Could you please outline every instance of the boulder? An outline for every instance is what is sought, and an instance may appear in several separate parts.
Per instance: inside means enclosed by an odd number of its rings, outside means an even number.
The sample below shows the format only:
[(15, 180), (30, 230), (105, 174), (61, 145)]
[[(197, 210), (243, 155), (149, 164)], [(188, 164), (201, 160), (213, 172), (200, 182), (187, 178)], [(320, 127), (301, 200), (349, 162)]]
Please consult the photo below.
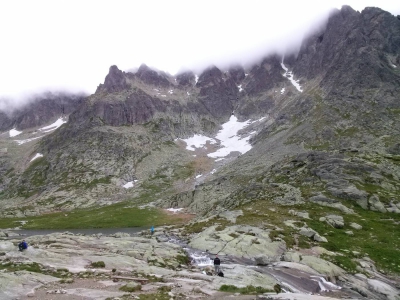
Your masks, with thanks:
[(290, 262), (300, 262), (301, 258), (300, 254), (297, 252), (285, 252), (282, 257), (283, 259), (283, 261)]
[(344, 220), (342, 216), (336, 215), (329, 215), (325, 217), (326, 219), (325, 221), (333, 227), (339, 229), (344, 227)]
[(349, 200), (353, 200), (354, 201), (363, 208), (366, 209), (368, 208), (368, 198), (367, 200), (368, 193), (364, 191), (358, 190), (355, 186), (351, 185), (346, 187), (341, 188), (336, 186), (327, 186), (327, 190), (334, 196), (338, 198)]
[(362, 226), (356, 223), (353, 222), (348, 225), (354, 229), (359, 230), (363, 229), (362, 228)]
[(371, 196), (368, 201), (369, 207), (370, 210), (377, 211), (384, 213), (388, 211), (386, 209), (384, 206), (380, 201), (378, 196), (374, 194), (374, 195)]
[(313, 236), (313, 239), (318, 242), (328, 242), (328, 241), (325, 237), (321, 236), (317, 233)]
[(141, 284), (137, 282), (132, 281), (130, 282), (129, 282), (125, 285), (127, 290), (129, 290), (136, 291), (141, 289)]
[(238, 210), (234, 211), (225, 211), (219, 214), (219, 218), (220, 217), (224, 218), (233, 223), (236, 223), (236, 218), (243, 215), (243, 211), (241, 210)]
[(341, 268), (328, 261), (312, 256), (302, 256), (302, 258), (301, 263), (306, 265), (310, 267), (316, 271), (322, 274), (329, 276), (330, 280), (334, 282), (336, 277), (344, 275), (346, 272)]
[(300, 217), (301, 218), (310, 219), (309, 214), (308, 212), (298, 212), (294, 210), (289, 210), (289, 214)]
[(316, 234), (318, 233), (314, 230), (308, 227), (302, 227), (299, 232), (299, 234), (304, 235), (302, 236), (306, 236), (310, 238), (311, 238)]
[(347, 207), (341, 203), (337, 200), (329, 198), (321, 194), (320, 195), (314, 196), (309, 198), (309, 200), (319, 205), (323, 206), (332, 207), (338, 209), (344, 213), (349, 214), (354, 214), (355, 212), (351, 209)]
[(275, 262), (280, 261), (280, 256), (275, 256), (273, 257), (261, 254), (254, 257), (254, 259), (257, 265), (261, 265), (262, 266), (266, 265), (270, 265), (270, 264)]

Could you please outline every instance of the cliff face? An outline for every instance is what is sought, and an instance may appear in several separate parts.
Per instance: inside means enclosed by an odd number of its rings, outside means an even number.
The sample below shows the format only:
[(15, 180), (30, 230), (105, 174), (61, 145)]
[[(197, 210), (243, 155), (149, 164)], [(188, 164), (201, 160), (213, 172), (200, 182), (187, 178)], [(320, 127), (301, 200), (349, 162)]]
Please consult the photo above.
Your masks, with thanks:
[(0, 132), (14, 128), (21, 130), (37, 127), (43, 125), (56, 118), (62, 115), (68, 115), (79, 107), (83, 102), (85, 98), (85, 95), (62, 94), (63, 93), (55, 94), (48, 93), (38, 97), (30, 101), (25, 105), (17, 109), (7, 112), (0, 111)]

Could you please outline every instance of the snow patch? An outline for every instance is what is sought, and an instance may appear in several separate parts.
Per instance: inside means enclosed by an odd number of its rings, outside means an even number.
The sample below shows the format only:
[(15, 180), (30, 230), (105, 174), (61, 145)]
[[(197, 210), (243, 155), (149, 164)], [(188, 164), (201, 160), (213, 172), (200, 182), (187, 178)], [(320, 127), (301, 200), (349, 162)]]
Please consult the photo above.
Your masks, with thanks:
[(173, 94), (173, 90), (169, 90), (168, 92), (169, 94)]
[(195, 75), (195, 84), (197, 84), (199, 77), (198, 75)]
[(19, 131), (15, 129), (11, 129), (9, 132), (9, 136), (12, 137), (16, 136), (22, 133), (22, 131)]
[(246, 127), (251, 123), (249, 120), (244, 122), (239, 122), (235, 115), (231, 115), (230, 120), (222, 125), (222, 129), (218, 133), (215, 138), (219, 140), (222, 147), (213, 153), (209, 153), (208, 156), (215, 158), (224, 157), (228, 155), (233, 151), (237, 151), (243, 154), (250, 150), (252, 146), (248, 143), (249, 137), (243, 139), (239, 136), (237, 136), (238, 131)]
[(216, 171), (216, 169), (214, 169), (209, 173), (214, 174)]
[(243, 91), (242, 85), (238, 85), (237, 88), (238, 86), (239, 92)]
[(167, 211), (172, 211), (170, 212), (176, 213), (184, 209), (182, 208), (168, 208)]
[(284, 94), (285, 90), (285, 88), (282, 88), (280, 92), (282, 94)]
[(292, 72), (293, 71), (288, 71), (288, 69), (284, 64), (282, 60), (281, 65), (281, 66), (285, 71), (286, 72), (282, 75), (287, 78), (288, 78), (293, 85), (294, 86), (295, 86), (298, 91), (302, 92), (302, 89), (299, 83), (298, 84), (299, 80), (294, 80), (294, 76)]
[(193, 137), (186, 139), (182, 139), (187, 145), (186, 149), (192, 151), (194, 151), (196, 147), (197, 148), (204, 147), (207, 142), (207, 141), (212, 144), (214, 144), (217, 142), (213, 139), (205, 136), (199, 135), (194, 135)]
[(44, 156), (42, 155), (44, 154), (38, 153), (29, 161), (31, 162), (36, 159)]
[(202, 174), (200, 174), (195, 177), (196, 179), (202, 176)]
[(190, 96), (190, 94), (191, 93), (187, 92), (187, 95)]
[(234, 151), (240, 152), (242, 155), (248, 151), (252, 148), (248, 141), (253, 133), (257, 133), (254, 131), (245, 135), (245, 137), (238, 136), (237, 133), (242, 129), (255, 122), (259, 122), (265, 119), (267, 117), (262, 117), (261, 119), (253, 121), (248, 120), (244, 122), (239, 122), (237, 118), (233, 114), (227, 123), (222, 124), (222, 128), (217, 134), (215, 138), (211, 138), (206, 136), (200, 135), (194, 135), (193, 137), (186, 139), (180, 139), (187, 144), (186, 149), (194, 152), (196, 148), (204, 147), (208, 141), (211, 144), (216, 144), (218, 139), (220, 147), (217, 151), (208, 154), (208, 157), (217, 158), (215, 161), (219, 161), (229, 154)]
[(24, 140), (13, 140), (19, 145), (21, 145), (32, 141), (40, 138), (44, 136), (40, 136), (38, 137), (32, 138)]
[(132, 181), (128, 182), (124, 185), (122, 186), (126, 189), (128, 189), (133, 187), (135, 182), (139, 181), (137, 180)]
[(67, 121), (62, 118), (60, 118), (53, 123), (47, 126), (40, 128), (39, 131), (44, 131), (45, 133), (56, 130), (58, 128), (65, 123), (67, 123)]

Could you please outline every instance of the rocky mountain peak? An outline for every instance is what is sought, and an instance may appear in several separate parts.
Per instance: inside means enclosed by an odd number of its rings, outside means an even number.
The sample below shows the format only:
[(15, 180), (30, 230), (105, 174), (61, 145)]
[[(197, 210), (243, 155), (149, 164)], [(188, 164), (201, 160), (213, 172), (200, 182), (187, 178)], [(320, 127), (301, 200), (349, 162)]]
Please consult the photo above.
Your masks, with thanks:
[(193, 72), (189, 71), (188, 71), (177, 75), (176, 78), (178, 85), (183, 87), (190, 86), (195, 84), (195, 76)]
[(48, 93), (40, 95), (30, 101), (25, 105), (11, 112), (7, 113), (0, 111), (0, 131), (9, 130), (14, 127), (19, 130), (23, 130), (43, 125), (58, 117), (68, 115), (73, 112), (83, 103), (86, 96), (82, 94), (66, 94), (60, 93), (56, 94)]
[(217, 84), (221, 82), (222, 80), (223, 75), (221, 71), (215, 66), (211, 66), (202, 72), (202, 73), (199, 77), (198, 81), (196, 85), (198, 87), (204, 87), (210, 84)]
[(142, 64), (134, 75), (138, 78), (143, 82), (147, 84), (148, 84), (161, 87), (167, 87), (171, 85), (171, 84), (167, 78), (160, 72), (158, 72), (150, 68), (146, 65)]
[(117, 92), (121, 91), (128, 88), (129, 86), (126, 80), (124, 72), (118, 69), (119, 68), (115, 65), (114, 65), (109, 68), (109, 72), (107, 76), (105, 78), (104, 84), (100, 84), (96, 92), (102, 90), (103, 90), (110, 93)]
[(244, 69), (242, 66), (231, 66), (228, 71), (230, 76), (236, 84), (240, 84), (244, 79), (246, 77)]

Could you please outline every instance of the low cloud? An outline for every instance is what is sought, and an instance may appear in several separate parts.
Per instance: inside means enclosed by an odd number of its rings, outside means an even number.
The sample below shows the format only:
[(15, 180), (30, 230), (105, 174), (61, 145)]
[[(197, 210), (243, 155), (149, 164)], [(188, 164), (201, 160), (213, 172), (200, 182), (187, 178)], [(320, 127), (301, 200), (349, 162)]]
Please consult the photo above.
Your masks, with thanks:
[[(7, 12), (0, 20), (0, 28), (4, 28), (0, 39), (3, 45), (0, 60), (0, 107), (16, 107), (28, 98), (28, 95), (48, 90), (93, 93), (99, 84), (103, 82), (110, 66), (115, 64), (122, 70), (131, 70), (137, 68), (143, 63), (172, 74), (189, 69), (198, 72), (212, 64), (225, 67), (233, 63), (248, 64), (256, 62), (269, 53), (283, 53), (297, 50), (303, 38), (312, 30), (323, 24), (332, 8), (340, 8), (343, 3), (339, 1), (280, 1), (273, 4), (269, 1), (253, 0), (240, 1), (228, 0), (213, 1), (205, 0), (199, 2), (178, 0), (141, 2), (120, 0), (116, 3), (105, 1), (64, 1), (39, 0), (35, 1), (23, 1), (24, 9), (20, 10), (21, 2), (5, 1), (0, 4), (0, 11)], [(400, 7), (396, 8), (392, 1), (364, 1), (361, 6), (360, 1), (350, 0), (348, 4), (359, 11), (365, 6), (380, 6), (400, 15)]]

